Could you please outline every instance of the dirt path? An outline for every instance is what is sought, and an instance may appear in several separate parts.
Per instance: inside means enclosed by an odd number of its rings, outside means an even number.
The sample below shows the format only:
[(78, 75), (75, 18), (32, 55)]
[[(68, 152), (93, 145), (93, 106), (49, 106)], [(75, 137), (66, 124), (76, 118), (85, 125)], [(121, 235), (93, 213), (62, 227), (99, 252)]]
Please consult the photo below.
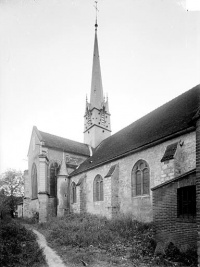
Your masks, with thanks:
[(31, 230), (36, 234), (38, 238), (37, 240), (39, 245), (43, 250), (44, 254), (46, 257), (46, 261), (49, 267), (67, 267), (63, 262), (59, 256), (58, 256), (54, 250), (53, 250), (47, 245), (45, 237), (40, 233), (37, 230), (33, 229)]

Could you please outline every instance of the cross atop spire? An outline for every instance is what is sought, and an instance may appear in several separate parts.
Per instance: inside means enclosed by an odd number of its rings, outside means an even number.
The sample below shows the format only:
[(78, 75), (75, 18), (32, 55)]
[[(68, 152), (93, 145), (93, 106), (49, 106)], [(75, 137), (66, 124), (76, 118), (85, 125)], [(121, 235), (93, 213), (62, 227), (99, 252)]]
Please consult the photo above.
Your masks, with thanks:
[(98, 26), (97, 21), (97, 12), (99, 12), (99, 11), (97, 7), (98, 1), (95, 1), (95, 7), (94, 5), (96, 12), (96, 20), (95, 25), (95, 29), (96, 31)]
[(98, 45), (97, 30), (98, 25), (97, 22), (97, 12), (99, 11), (97, 7), (98, 2), (96, 0), (94, 5), (96, 12), (95, 32), (94, 45), (93, 59), (92, 72), (91, 91), (90, 96), (90, 102), (86, 101), (86, 108), (84, 118), (84, 143), (95, 148), (100, 144), (103, 140), (111, 135), (110, 116), (108, 102), (103, 95), (103, 90), (101, 72), (99, 53)]

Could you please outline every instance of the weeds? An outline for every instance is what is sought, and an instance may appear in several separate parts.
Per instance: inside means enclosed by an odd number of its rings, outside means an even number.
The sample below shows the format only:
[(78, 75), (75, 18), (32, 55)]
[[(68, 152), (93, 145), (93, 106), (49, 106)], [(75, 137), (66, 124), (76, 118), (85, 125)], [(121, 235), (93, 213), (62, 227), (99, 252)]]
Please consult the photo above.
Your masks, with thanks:
[(174, 262), (178, 262), (181, 264), (175, 266), (196, 266), (196, 251), (192, 250), (182, 254), (175, 246), (170, 245), (167, 249), (165, 255), (160, 257), (155, 256), (154, 253), (156, 246), (156, 242), (153, 237), (153, 223), (144, 223), (134, 220), (130, 217), (123, 217), (116, 219), (109, 220), (104, 217), (100, 217), (89, 214), (71, 214), (61, 218), (53, 218), (46, 223), (39, 224), (39, 230), (45, 231), (47, 239), (52, 246), (58, 248), (58, 253), (65, 258), (66, 251), (71, 251), (68, 255), (68, 260), (76, 264), (83, 260), (92, 265), (97, 259), (101, 261), (102, 260), (107, 262), (107, 266), (112, 266), (116, 264), (123, 266), (172, 266)]
[(13, 221), (1, 221), (0, 228), (0, 266), (10, 267), (13, 266), (18, 266), (22, 267), (29, 266), (35, 267), (38, 266), (45, 266), (45, 259), (43, 255), (42, 251), (38, 246), (35, 235), (30, 231), (26, 230), (23, 226)]

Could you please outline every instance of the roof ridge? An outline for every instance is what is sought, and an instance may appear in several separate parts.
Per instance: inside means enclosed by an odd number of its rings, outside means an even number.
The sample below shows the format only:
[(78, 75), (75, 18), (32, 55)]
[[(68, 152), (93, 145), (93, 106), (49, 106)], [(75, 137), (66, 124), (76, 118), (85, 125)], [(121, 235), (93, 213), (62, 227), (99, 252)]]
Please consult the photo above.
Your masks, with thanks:
[[(152, 110), (148, 113), (143, 116), (142, 116), (134, 121), (128, 125), (126, 126), (122, 129), (118, 131), (112, 135), (113, 137), (116, 134), (120, 133), (119, 132), (124, 130), (135, 123), (146, 117), (150, 115), (154, 112), (155, 112), (159, 109), (163, 107), (168, 105), (170, 102), (174, 101), (174, 102), (179, 98), (184, 95), (189, 93), (189, 91), (191, 91), (195, 89), (195, 88), (200, 90), (200, 84), (199, 84), (194, 87), (190, 89), (175, 97), (154, 109)], [(199, 102), (200, 100), (200, 94), (199, 96)], [(112, 137), (111, 136), (109, 137), (108, 138)], [(102, 144), (101, 142), (100, 144)]]
[(44, 132), (40, 130), (38, 130), (42, 135), (42, 133), (50, 135), (54, 137), (65, 139), (65, 140), (70, 141), (76, 143), (82, 144), (86, 146), (87, 146), (87, 144), (77, 141), (70, 139), (60, 136), (53, 134), (49, 134), (51, 133)]
[(92, 156), (88, 159), (86, 159), (72, 175), (76, 175), (83, 172), (105, 163), (113, 161), (122, 156), (124, 156), (158, 143), (162, 141), (171, 139), (180, 135), (188, 133), (195, 130), (193, 121), (193, 117), (200, 105), (200, 84), (199, 84), (167, 102), (148, 113), (104, 140), (96, 147)]

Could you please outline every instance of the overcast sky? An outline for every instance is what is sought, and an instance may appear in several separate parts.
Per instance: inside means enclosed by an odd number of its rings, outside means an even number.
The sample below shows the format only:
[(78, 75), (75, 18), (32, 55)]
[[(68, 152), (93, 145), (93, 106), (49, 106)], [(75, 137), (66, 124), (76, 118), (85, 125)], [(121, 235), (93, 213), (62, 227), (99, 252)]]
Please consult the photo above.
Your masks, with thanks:
[[(74, 140), (83, 142), (85, 99), (90, 93), (94, 36), (95, 12), (93, 0), (0, 0), (0, 144), (1, 148), (0, 161), (0, 174), (8, 168), (13, 168), (22, 170), (27, 169), (27, 155), (33, 124), (40, 130)], [(188, 1), (184, 0), (99, 0), (98, 7), (98, 38), (104, 94), (108, 94), (111, 116), (111, 123), (112, 133), (116, 132), (156, 108), (175, 97), (200, 83), (200, 12), (192, 11), (192, 4), (195, 0)]]

